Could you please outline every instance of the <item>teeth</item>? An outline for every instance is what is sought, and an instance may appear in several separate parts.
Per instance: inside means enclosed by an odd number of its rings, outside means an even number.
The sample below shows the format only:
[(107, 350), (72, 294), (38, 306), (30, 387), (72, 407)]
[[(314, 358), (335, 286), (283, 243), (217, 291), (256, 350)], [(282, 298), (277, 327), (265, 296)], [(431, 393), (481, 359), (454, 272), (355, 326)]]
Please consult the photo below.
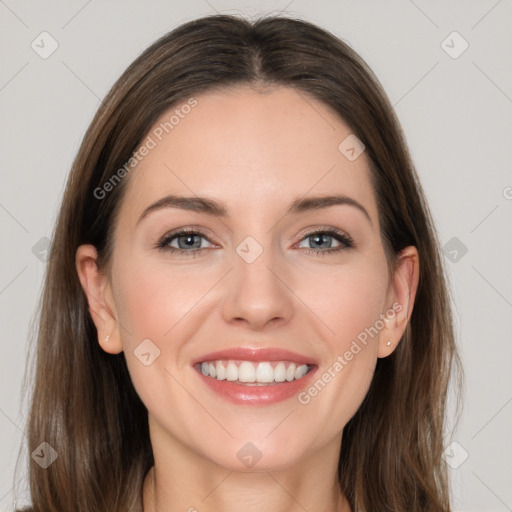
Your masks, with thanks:
[(218, 380), (237, 381), (245, 383), (267, 384), (274, 382), (290, 382), (302, 378), (308, 373), (310, 366), (305, 364), (301, 365), (296, 365), (295, 363), (283, 361), (277, 362), (264, 362), (236, 361), (230, 360), (228, 361), (218, 361), (204, 362), (200, 364), (200, 369), (203, 374)]
[(256, 372), (256, 381), (260, 383), (269, 383), (274, 381), (274, 371), (270, 363), (266, 362), (259, 362)]
[[(287, 369), (286, 372), (286, 379), (287, 381), (291, 381), (294, 380), (296, 372), (296, 365), (293, 363), (291, 363)], [(299, 375), (302, 376), (304, 375)]]
[(231, 381), (239, 380), (238, 379), (238, 369), (236, 365), (231, 361), (229, 361), (229, 362), (226, 369), (226, 380)]
[[(221, 362), (217, 362), (216, 365), (216, 376), (217, 380), (225, 380), (226, 378), (226, 370), (224, 366)], [(213, 376), (211, 373), (209, 374), (212, 376)]]
[(285, 363), (279, 362), (274, 369), (274, 380), (277, 382), (284, 382), (286, 379), (286, 368), (284, 364)]
[(243, 361), (238, 368), (238, 380), (242, 382), (256, 382), (256, 370), (253, 364), (249, 363), (251, 362)]
[(297, 367), (295, 371), (295, 379), (299, 379), (306, 375), (306, 374), (308, 371), (308, 369), (306, 365), (302, 365), (302, 366)]

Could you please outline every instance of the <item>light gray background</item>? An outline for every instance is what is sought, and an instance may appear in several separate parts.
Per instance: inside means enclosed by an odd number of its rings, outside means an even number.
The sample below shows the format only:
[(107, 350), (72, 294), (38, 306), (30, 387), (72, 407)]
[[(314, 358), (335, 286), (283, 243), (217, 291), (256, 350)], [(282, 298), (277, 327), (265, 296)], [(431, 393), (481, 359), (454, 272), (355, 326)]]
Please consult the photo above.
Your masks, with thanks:
[[(21, 465), (15, 475), (16, 456), (22, 440), (26, 410), (20, 399), (30, 322), (33, 318), (44, 272), (44, 237), (50, 237), (66, 177), (84, 132), (105, 94), (124, 69), (147, 45), (179, 24), (212, 12), (256, 14), (284, 9), (291, 15), (317, 23), (348, 42), (370, 65), (383, 84), (398, 112), (444, 246), (447, 242), (446, 256), (453, 292), (458, 344), (461, 348), (466, 376), (465, 406), (454, 440), (446, 455), (452, 466), (454, 509), (460, 511), (512, 511), (512, 449), (510, 438), (512, 419), (512, 257), (512, 40), (511, 36), (512, 6), (510, 0), (454, 1), (399, 0), (389, 1), (253, 1), (195, 0), (187, 2), (74, 0), (65, 2), (0, 0), (0, 79), (1, 143), (0, 232), (1, 239), (0, 296), (2, 347), (0, 362), (0, 510), (11, 511), (15, 493), (22, 504), (26, 502), (27, 468)], [(48, 32), (60, 45), (52, 55), (44, 60), (30, 46), (43, 30)], [(470, 47), (455, 59), (444, 50), (458, 53), (465, 43), (451, 32), (457, 31)]]

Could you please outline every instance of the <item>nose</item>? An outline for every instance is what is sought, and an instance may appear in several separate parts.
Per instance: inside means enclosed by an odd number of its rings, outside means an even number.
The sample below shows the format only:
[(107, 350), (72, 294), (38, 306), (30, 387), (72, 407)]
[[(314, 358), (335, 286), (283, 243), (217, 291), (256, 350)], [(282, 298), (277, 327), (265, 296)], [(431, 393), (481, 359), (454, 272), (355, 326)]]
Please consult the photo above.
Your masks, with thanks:
[(236, 254), (234, 260), (234, 267), (230, 274), (228, 286), (229, 291), (223, 306), (223, 314), (224, 320), (230, 323), (246, 324), (252, 330), (262, 330), (269, 324), (277, 324), (284, 325), (289, 322), (292, 317), (294, 309), (294, 297), (293, 293), (287, 284), (287, 277), (283, 266), (277, 264), (276, 258), (271, 255), (271, 250), (266, 248), (255, 260), (251, 262)]

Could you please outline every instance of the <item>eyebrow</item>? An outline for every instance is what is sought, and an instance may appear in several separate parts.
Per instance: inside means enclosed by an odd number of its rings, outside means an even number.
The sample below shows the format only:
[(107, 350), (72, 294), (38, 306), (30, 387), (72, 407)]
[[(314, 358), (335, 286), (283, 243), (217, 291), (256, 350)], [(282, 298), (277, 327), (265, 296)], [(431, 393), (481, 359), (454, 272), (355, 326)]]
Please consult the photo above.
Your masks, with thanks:
[[(205, 214), (217, 217), (224, 218), (229, 217), (229, 210), (221, 203), (205, 197), (195, 196), (185, 196), (169, 195), (160, 199), (146, 208), (138, 219), (137, 224), (150, 213), (165, 208), (176, 208)], [(344, 195), (324, 195), (322, 196), (304, 197), (295, 199), (289, 207), (287, 214), (297, 214), (326, 208), (338, 205), (346, 205), (354, 207), (364, 214), (372, 226), (373, 222), (367, 211), (359, 202), (352, 198)]]

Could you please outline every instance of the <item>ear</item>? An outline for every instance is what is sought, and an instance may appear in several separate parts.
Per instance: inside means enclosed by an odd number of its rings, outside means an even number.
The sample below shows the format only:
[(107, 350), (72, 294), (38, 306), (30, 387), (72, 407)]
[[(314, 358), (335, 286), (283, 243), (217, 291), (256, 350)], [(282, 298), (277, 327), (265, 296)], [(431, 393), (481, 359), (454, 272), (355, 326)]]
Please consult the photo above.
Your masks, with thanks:
[(77, 250), (75, 264), (82, 287), (86, 295), (89, 307), (89, 311), (98, 333), (98, 341), (103, 350), (112, 354), (116, 354), (122, 352), (122, 345), (120, 337), (120, 331), (110, 281), (107, 275), (103, 273), (98, 269), (97, 263), (97, 249), (92, 245), (81, 245)]
[(403, 335), (411, 316), (418, 286), (419, 278), (419, 257), (417, 249), (413, 246), (409, 246), (402, 250), (399, 255), (398, 260), (390, 285), (387, 298), (387, 308), (384, 314), (383, 322), (384, 326), (379, 334), (378, 358), (386, 357), (394, 351)]

